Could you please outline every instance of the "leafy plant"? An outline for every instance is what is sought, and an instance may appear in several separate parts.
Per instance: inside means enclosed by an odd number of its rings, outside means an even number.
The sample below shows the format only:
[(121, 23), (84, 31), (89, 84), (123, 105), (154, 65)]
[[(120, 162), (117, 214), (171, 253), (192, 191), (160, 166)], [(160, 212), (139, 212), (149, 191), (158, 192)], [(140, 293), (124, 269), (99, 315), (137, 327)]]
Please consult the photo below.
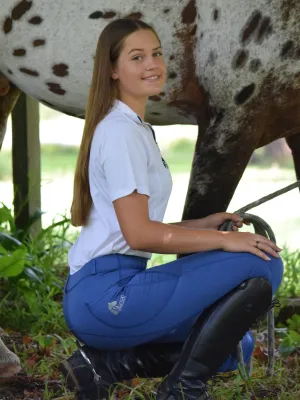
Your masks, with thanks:
[(32, 216), (27, 227), (23, 230), (16, 229), (11, 211), (3, 204), (0, 210), (0, 265), (0, 294), (1, 298), (0, 317), (2, 326), (23, 332), (33, 334), (52, 332), (64, 332), (66, 328), (61, 308), (63, 290), (65, 279), (68, 272), (67, 263), (67, 253), (72, 243), (67, 238), (67, 233), (70, 226), (69, 219), (65, 217), (44, 229), (34, 239), (29, 232), (32, 225), (41, 215), (40, 211)]
[(284, 275), (283, 280), (279, 289), (277, 293), (277, 297), (288, 297), (293, 298), (300, 297), (300, 249), (292, 252), (285, 247), (281, 253), (282, 258), (284, 263)]
[(300, 315), (299, 315), (294, 314), (293, 317), (287, 320), (288, 330), (288, 331), (285, 336), (281, 343), (279, 350), (282, 355), (287, 356), (289, 355), (298, 349), (300, 349)]

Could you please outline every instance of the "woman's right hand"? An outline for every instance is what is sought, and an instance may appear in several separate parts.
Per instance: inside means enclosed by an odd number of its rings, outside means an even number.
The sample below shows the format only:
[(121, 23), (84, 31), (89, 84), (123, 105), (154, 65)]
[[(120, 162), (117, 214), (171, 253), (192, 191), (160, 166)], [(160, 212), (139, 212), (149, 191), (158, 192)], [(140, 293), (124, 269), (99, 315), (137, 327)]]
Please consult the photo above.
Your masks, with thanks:
[(247, 232), (221, 232), (224, 234), (223, 239), (224, 239), (222, 248), (224, 251), (235, 252), (249, 252), (260, 257), (265, 260), (270, 261), (270, 258), (264, 253), (268, 253), (274, 257), (279, 258), (278, 252), (282, 250), (273, 242), (267, 238), (260, 235)]

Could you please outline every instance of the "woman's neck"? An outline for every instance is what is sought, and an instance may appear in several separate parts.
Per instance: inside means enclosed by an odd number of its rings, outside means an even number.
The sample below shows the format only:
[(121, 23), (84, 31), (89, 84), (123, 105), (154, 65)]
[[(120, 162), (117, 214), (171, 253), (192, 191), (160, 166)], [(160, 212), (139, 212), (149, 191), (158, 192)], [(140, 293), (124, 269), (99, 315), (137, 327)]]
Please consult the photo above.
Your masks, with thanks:
[(148, 96), (146, 99), (142, 99), (132, 98), (128, 96), (121, 95), (119, 99), (121, 101), (127, 105), (129, 107), (135, 112), (144, 120), (145, 114), (146, 102), (147, 104)]

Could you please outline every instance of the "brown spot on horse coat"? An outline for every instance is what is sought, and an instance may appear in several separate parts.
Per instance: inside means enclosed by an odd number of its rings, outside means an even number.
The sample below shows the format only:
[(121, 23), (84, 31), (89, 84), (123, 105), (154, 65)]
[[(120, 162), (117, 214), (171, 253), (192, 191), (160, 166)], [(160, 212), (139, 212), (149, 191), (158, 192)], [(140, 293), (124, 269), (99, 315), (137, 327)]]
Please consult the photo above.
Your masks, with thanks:
[(103, 12), (99, 11), (96, 11), (91, 14), (89, 16), (90, 19), (96, 19), (103, 18)]
[(22, 0), (21, 2), (14, 7), (12, 11), (11, 16), (13, 20), (19, 20), (32, 6), (33, 1)]
[(177, 77), (177, 73), (175, 72), (171, 72), (168, 74), (168, 78), (171, 79), (175, 79)]
[(251, 61), (249, 65), (249, 70), (254, 73), (258, 71), (262, 64), (260, 59), (257, 58), (252, 60)]
[(294, 48), (294, 42), (292, 40), (288, 40), (283, 46), (280, 55), (280, 57), (284, 59), (285, 58), (293, 57), (292, 56)]
[(20, 69), (19, 67), (20, 72), (21, 72), (27, 75), (35, 77), (39, 76), (39, 73), (37, 71), (28, 69), (26, 68), (21, 67)]
[(127, 19), (133, 19), (138, 20), (142, 18), (143, 16), (143, 14), (139, 12), (134, 12), (130, 14), (125, 17)]
[(157, 101), (156, 102), (161, 100), (161, 98), (159, 96), (155, 95), (154, 96), (150, 96), (149, 99), (153, 101)]
[(90, 19), (97, 19), (101, 18), (108, 19), (112, 18), (116, 16), (116, 12), (112, 11), (103, 12), (101, 11), (96, 11), (92, 13), (89, 16)]
[(112, 11), (107, 11), (109, 12), (105, 12), (103, 16), (104, 19), (110, 19), (116, 16), (116, 12)]
[(212, 50), (213, 51), (210, 51), (208, 58), (208, 64), (213, 65), (215, 65), (216, 61), (218, 57), (217, 53), (216, 52)]
[(25, 56), (26, 52), (26, 49), (22, 48), (18, 48), (20, 49), (15, 49), (13, 52), (13, 56), (20, 57)]
[(32, 42), (33, 47), (37, 47), (45, 45), (45, 41), (46, 43), (45, 39), (37, 39)]
[(241, 39), (242, 43), (244, 43), (249, 40), (258, 27), (262, 17), (261, 12), (257, 10), (253, 12), (246, 24), (243, 30)]
[(12, 31), (13, 22), (11, 18), (9, 17), (7, 17), (4, 22), (3, 27), (3, 31), (6, 35), (7, 34)]
[(218, 9), (214, 9), (213, 14), (213, 20), (216, 21), (219, 19), (219, 10)]
[(264, 17), (262, 21), (258, 30), (256, 42), (260, 44), (261, 43), (262, 43), (264, 39), (272, 33), (271, 19), (268, 17)]
[(67, 76), (69, 74), (68, 70), (69, 66), (63, 63), (59, 63), (61, 64), (55, 64), (52, 68), (53, 74), (57, 76), (62, 77)]
[(295, 46), (295, 44), (292, 40), (288, 40), (283, 46), (281, 51), (280, 53), (280, 57), (283, 59), (296, 59), (296, 60), (300, 58), (300, 48), (299, 46)]
[(195, 21), (197, 13), (196, 5), (195, 0), (190, 0), (189, 2), (183, 10), (181, 16), (182, 23), (189, 24), (193, 23)]
[(58, 95), (63, 95), (67, 92), (65, 90), (61, 88), (60, 84), (51, 82), (47, 82), (46, 84), (48, 85), (48, 89), (52, 92)]
[(30, 24), (37, 25), (41, 24), (43, 20), (40, 16), (35, 16), (33, 17), (28, 21)]
[(235, 103), (236, 105), (240, 105), (244, 104), (247, 100), (249, 100), (252, 95), (254, 92), (255, 88), (255, 84), (254, 83), (250, 83), (252, 84), (248, 85), (241, 90), (235, 97)]
[(233, 59), (232, 64), (232, 68), (235, 69), (243, 68), (245, 65), (247, 61), (249, 56), (249, 51), (247, 50), (241, 49), (237, 51)]

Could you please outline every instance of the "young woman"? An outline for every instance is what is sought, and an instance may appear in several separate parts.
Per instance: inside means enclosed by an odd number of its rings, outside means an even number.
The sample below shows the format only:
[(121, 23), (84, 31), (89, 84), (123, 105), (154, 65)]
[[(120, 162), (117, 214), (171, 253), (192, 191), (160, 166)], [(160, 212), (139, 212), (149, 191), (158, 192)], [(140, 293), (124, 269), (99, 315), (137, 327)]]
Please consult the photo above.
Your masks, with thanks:
[[(76, 388), (79, 398), (88, 399), (108, 398), (109, 385), (138, 376), (145, 377), (168, 376), (158, 389), (157, 399), (196, 399), (210, 399), (206, 389), (206, 381), (217, 372), (237, 369), (235, 347), (243, 339), (244, 356), (247, 362), (253, 349), (253, 339), (248, 330), (257, 319), (265, 315), (282, 278), (283, 266), (278, 253), (280, 249), (268, 239), (256, 234), (237, 232), (242, 223), (239, 216), (228, 213), (218, 213), (202, 219), (168, 224), (162, 223), (172, 186), (170, 173), (157, 145), (152, 127), (144, 118), (148, 97), (161, 93), (165, 82), (166, 67), (159, 38), (153, 29), (144, 22), (121, 18), (107, 25), (99, 37), (86, 115), (85, 126), (76, 169), (71, 219), (74, 226), (82, 226), (81, 233), (69, 253), (70, 274), (66, 283), (64, 299), (64, 314), (68, 327), (83, 344), (61, 367), (68, 379), (69, 388)], [(151, 269), (145, 269), (152, 252), (167, 254), (193, 254)], [(228, 218), (236, 224), (233, 232), (219, 232), (218, 227)]]

